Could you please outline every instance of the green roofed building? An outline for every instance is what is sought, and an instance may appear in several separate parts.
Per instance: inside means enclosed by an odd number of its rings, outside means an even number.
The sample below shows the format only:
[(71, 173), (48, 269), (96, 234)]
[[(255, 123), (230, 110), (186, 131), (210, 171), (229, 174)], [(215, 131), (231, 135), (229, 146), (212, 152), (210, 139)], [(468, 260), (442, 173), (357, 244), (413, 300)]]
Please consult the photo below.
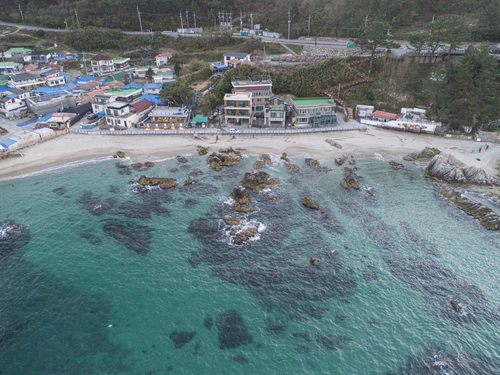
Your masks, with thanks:
[(197, 114), (192, 120), (190, 123), (191, 125), (191, 127), (195, 127), (200, 126), (203, 124), (205, 124), (206, 125), (208, 118), (200, 114)]
[(326, 97), (313, 97), (311, 98), (292, 98), (292, 106), (293, 122), (295, 126), (302, 127), (318, 127), (337, 124), (336, 106), (332, 98)]
[(105, 82), (110, 82), (115, 80), (117, 81), (121, 81), (123, 82), (125, 74), (126, 73), (120, 72), (116, 73), (115, 73), (105, 78)]

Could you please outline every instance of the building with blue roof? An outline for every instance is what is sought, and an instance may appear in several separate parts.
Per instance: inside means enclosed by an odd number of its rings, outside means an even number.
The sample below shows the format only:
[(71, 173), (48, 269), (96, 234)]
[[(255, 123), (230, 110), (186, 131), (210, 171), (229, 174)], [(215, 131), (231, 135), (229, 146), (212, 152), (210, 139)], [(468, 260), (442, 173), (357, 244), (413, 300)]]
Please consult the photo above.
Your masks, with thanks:
[(148, 83), (144, 85), (143, 92), (146, 94), (154, 95), (158, 95), (159, 94), (161, 90), (163, 85), (160, 83)]
[(78, 78), (77, 81), (79, 83), (86, 83), (91, 81), (95, 81), (99, 80), (99, 77), (81, 76), (83, 77)]
[(140, 100), (141, 98), (144, 99), (145, 99), (156, 104), (162, 105), (163, 104), (163, 100), (157, 95), (155, 95), (143, 94), (142, 97), (138, 99)]
[(123, 87), (124, 88), (138, 88), (143, 89), (144, 85), (139, 84), (135, 82), (132, 82), (128, 84)]

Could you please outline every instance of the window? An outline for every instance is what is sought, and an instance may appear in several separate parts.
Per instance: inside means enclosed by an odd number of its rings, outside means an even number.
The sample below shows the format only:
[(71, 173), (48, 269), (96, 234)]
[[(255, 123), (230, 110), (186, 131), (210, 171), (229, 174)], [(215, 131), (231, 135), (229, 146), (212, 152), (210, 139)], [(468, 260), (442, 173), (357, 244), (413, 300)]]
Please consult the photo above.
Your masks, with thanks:
[(308, 122), (307, 119), (308, 118), (297, 118), (297, 122), (300, 123), (306, 123)]
[(229, 107), (236, 107), (236, 101), (232, 100), (228, 100), (226, 105)]
[(116, 110), (113, 111), (114, 115), (114, 116), (118, 116), (118, 111)]
[(321, 108), (318, 107), (316, 110), (317, 113), (320, 113), (321, 112)]
[(255, 109), (257, 111), (263, 111), (264, 109), (264, 107), (262, 106), (256, 106)]
[(283, 118), (283, 113), (277, 112), (271, 112), (271, 118)]
[(108, 109), (106, 109), (106, 113), (107, 115), (111, 115), (111, 111)]
[(244, 101), (239, 101), (238, 104), (239, 107), (248, 107), (248, 102)]
[(309, 109), (309, 113), (313, 114), (315, 111), (315, 109)]
[(227, 115), (231, 116), (235, 116), (236, 114), (236, 110), (234, 109), (228, 109), (227, 111)]
[(301, 114), (306, 114), (306, 109), (300, 109), (299, 112)]
[(121, 120), (117, 120), (117, 123), (120, 124), (121, 124)]
[(239, 110), (239, 114), (245, 116), (249, 115), (248, 114), (248, 110)]

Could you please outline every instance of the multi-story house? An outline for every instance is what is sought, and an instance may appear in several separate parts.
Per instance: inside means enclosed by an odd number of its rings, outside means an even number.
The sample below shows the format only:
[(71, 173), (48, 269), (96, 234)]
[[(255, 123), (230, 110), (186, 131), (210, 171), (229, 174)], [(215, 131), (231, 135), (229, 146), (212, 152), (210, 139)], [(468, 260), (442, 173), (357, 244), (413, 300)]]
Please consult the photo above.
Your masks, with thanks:
[(128, 128), (133, 127), (137, 127), (138, 123), (146, 119), (155, 106), (155, 104), (145, 99), (142, 99), (133, 103), (130, 103), (118, 101), (108, 104), (105, 112), (107, 125), (111, 127), (124, 127)]
[(264, 125), (270, 127), (285, 127), (286, 117), (286, 108), (281, 97), (274, 95), (268, 99), (265, 109), (264, 121)]
[(119, 57), (114, 59), (115, 69), (118, 70), (122, 70), (127, 68), (130, 67), (129, 62), (130, 62), (130, 58), (127, 58)]
[(256, 114), (263, 113), (266, 103), (272, 95), (272, 80), (265, 78), (255, 78), (253, 79), (249, 77), (239, 78), (232, 78), (233, 93), (252, 93), (252, 111), (256, 113)]
[(155, 56), (156, 64), (159, 67), (168, 63), (169, 59), (172, 57), (172, 53), (170, 52), (164, 52), (166, 53), (159, 54)]
[(299, 127), (318, 127), (326, 125), (332, 125), (337, 123), (336, 106), (333, 99), (326, 97), (314, 97), (310, 98), (292, 98), (292, 111), (294, 124)]
[(224, 60), (224, 65), (228, 65), (228, 61), (233, 59), (242, 60), (251, 61), (251, 54), (247, 53), (235, 52), (227, 52), (223, 54)]
[(187, 107), (176, 107), (162, 106), (158, 106), (152, 111), (151, 111), (149, 119), (146, 122), (146, 127), (150, 129), (179, 129), (188, 127), (189, 122), (191, 115), (191, 110)]
[(12, 76), (9, 81), (9, 84), (17, 88), (32, 89), (36, 89), (41, 84), (46, 83), (37, 75), (29, 73), (21, 73)]
[(113, 58), (102, 54), (99, 54), (94, 56), (90, 59), (91, 63), (92, 75), (95, 76), (100, 76), (105, 75), (111, 73), (115, 71), (115, 67)]
[(60, 75), (61, 71), (59, 70), (50, 70), (40, 74), (41, 79), (44, 79), (47, 86), (49, 87), (53, 87), (62, 85), (66, 84), (65, 77)]
[(97, 94), (92, 97), (92, 107), (93, 113), (97, 113), (106, 109), (109, 104), (118, 101), (129, 103), (131, 103), (142, 95), (142, 89), (132, 87), (127, 89), (123, 88), (115, 89), (106, 91), (104, 94)]
[(231, 125), (250, 126), (252, 118), (252, 92), (240, 92), (242, 93), (228, 94), (224, 95), (224, 111), (225, 121), (226, 125)]

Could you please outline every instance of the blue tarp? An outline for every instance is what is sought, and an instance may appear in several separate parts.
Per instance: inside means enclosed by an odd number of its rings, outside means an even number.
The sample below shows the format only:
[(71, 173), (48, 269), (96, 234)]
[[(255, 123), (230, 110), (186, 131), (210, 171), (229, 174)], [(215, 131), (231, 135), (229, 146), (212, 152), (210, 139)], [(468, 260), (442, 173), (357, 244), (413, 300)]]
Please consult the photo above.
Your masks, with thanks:
[(156, 104), (163, 104), (163, 101), (158, 97), (160, 96), (148, 94), (144, 94), (137, 100), (145, 99)]
[(104, 114), (104, 111), (101, 111), (95, 114), (98, 116), (104, 116), (105, 112)]
[(71, 74), (64, 72), (60, 72), (59, 75), (63, 77), (70, 76), (71, 76)]
[(6, 96), (10, 98), (12, 98), (10, 99), (16, 98), (19, 96), (16, 94), (10, 94)]
[(162, 88), (162, 84), (160, 83), (148, 83), (144, 85), (144, 89), (156, 89), (160, 88), (160, 89)]
[(92, 129), (98, 125), (98, 122), (96, 122), (92, 124), (82, 125), (81, 126), (82, 129)]
[(0, 92), (7, 91), (11, 88), (7, 86), (0, 85)]
[(40, 87), (33, 91), (36, 93), (45, 93), (52, 94), (67, 91), (71, 92), (71, 91), (78, 85), (74, 83), (70, 83), (55, 87)]
[(0, 143), (4, 148), (6, 148), (17, 142), (18, 141), (10, 138), (8, 138), (4, 140)]
[(226, 65), (219, 65), (212, 67), (216, 70), (219, 70), (228, 69), (228, 66)]
[(140, 84), (133, 82), (132, 82), (128, 84), (123, 87), (124, 89), (131, 88), (138, 88), (142, 89), (144, 86)]
[(83, 77), (78, 78), (77, 81), (80, 82), (86, 82), (95, 81), (99, 79), (99, 77), (81, 76)]
[(23, 122), (17, 124), (17, 126), (21, 126), (20, 127), (32, 124), (38, 121), (38, 119), (36, 118), (34, 119), (33, 119)]

